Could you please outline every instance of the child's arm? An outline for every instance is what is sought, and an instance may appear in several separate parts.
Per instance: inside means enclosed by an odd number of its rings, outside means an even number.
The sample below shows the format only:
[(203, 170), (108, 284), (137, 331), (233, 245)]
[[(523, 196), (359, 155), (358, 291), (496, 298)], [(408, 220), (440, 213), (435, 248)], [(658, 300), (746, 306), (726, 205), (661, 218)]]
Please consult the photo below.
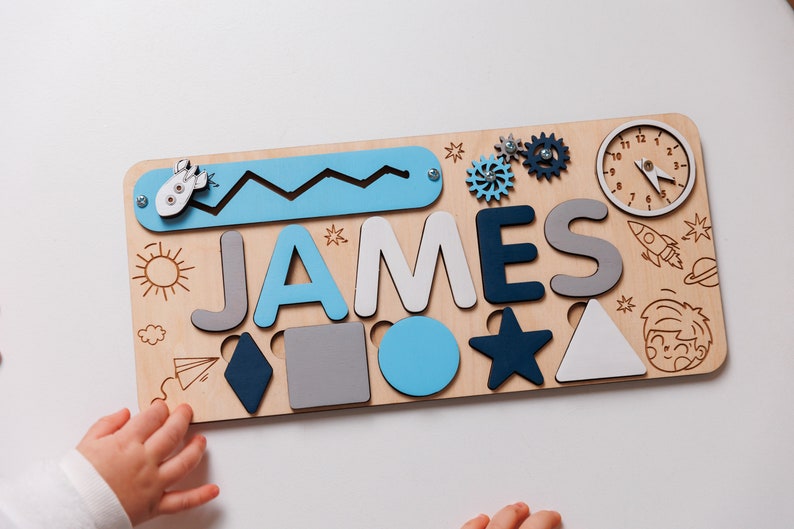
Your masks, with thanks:
[(559, 513), (552, 511), (539, 511), (531, 514), (528, 506), (524, 502), (520, 502), (513, 505), (510, 505), (497, 512), (491, 520), (487, 515), (482, 514), (466, 523), (461, 529), (553, 529), (559, 526), (561, 519)]
[(188, 404), (179, 405), (171, 414), (163, 401), (158, 401), (131, 419), (130, 412), (125, 409), (103, 418), (93, 425), (76, 448), (94, 467), (115, 493), (133, 525), (137, 525), (161, 514), (170, 514), (197, 507), (216, 497), (220, 491), (217, 485), (209, 484), (183, 491), (171, 491), (167, 490), (193, 470), (199, 463), (206, 447), (206, 439), (198, 434), (176, 452), (184, 440), (193, 411)]

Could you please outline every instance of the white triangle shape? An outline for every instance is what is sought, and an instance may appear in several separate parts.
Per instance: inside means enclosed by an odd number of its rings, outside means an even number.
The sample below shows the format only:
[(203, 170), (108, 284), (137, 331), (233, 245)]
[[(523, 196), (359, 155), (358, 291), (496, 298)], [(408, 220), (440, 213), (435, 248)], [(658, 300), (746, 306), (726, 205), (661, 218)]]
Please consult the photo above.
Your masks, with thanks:
[(610, 378), (642, 375), (646, 373), (646, 368), (629, 343), (598, 301), (591, 298), (587, 304), (556, 375), (557, 382), (567, 382)]

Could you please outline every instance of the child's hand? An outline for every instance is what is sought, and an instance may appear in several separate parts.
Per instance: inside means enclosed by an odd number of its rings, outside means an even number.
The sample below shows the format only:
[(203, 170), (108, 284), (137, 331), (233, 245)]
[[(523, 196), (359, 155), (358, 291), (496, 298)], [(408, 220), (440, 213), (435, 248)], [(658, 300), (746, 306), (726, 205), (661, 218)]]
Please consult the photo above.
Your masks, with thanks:
[(202, 436), (195, 436), (176, 453), (171, 455), (182, 444), (192, 416), (192, 410), (188, 404), (179, 405), (169, 416), (168, 407), (161, 401), (157, 401), (150, 407), (131, 419), (129, 410), (124, 409), (101, 419), (91, 427), (76, 448), (98, 471), (118, 497), (132, 524), (136, 525), (162, 514), (170, 514), (197, 507), (218, 496), (219, 489), (216, 485), (206, 484), (186, 491), (166, 491), (175, 483), (184, 477), (198, 465), (206, 447), (206, 439)]
[(505, 507), (499, 511), (490, 519), (487, 515), (482, 514), (466, 523), (461, 529), (553, 529), (559, 526), (561, 519), (559, 513), (552, 511), (539, 511), (531, 514), (528, 506), (522, 502)]

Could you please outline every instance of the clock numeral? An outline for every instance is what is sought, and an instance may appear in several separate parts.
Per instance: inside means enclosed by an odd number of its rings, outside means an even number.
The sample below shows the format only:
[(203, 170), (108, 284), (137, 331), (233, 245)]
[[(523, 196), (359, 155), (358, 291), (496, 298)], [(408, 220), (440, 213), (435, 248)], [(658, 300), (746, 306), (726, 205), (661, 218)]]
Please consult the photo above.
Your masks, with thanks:
[(645, 134), (639, 134), (635, 136), (637, 143), (645, 143), (646, 141), (646, 139)]
[(620, 153), (606, 153), (608, 154), (612, 157), (612, 161), (618, 161), (622, 159), (622, 154)]
[(675, 161), (677, 162), (674, 162), (674, 169), (677, 170), (681, 167), (680, 166), (679, 162)]
[(673, 156), (672, 148), (669, 148), (668, 146), (667, 151), (667, 156)]
[(652, 201), (652, 199), (651, 195), (647, 195), (645, 200), (649, 205)]
[(654, 139), (655, 143), (658, 147), (660, 143), (659, 142), (659, 138), (657, 137), (655, 138)]
[(630, 140), (620, 141), (621, 147), (621, 148), (626, 149), (630, 149)]
[(617, 182), (616, 187), (617, 190), (622, 190), (623, 186), (622, 187), (622, 182)]

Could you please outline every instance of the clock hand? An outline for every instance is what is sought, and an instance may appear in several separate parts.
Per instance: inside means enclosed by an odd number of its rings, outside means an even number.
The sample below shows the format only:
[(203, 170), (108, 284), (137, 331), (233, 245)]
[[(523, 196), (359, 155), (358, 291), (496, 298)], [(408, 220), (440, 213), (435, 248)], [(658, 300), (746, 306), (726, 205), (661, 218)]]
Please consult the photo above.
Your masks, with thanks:
[(670, 178), (667, 174), (660, 175), (652, 162), (646, 158), (642, 158), (641, 160), (635, 160), (635, 164), (639, 170), (643, 173), (654, 188), (658, 193), (662, 193), (659, 185), (658, 178), (660, 176), (670, 179)]
[(675, 182), (675, 178), (669, 175), (661, 169), (658, 167), (654, 167), (655, 172), (657, 177), (660, 178), (673, 182)]

